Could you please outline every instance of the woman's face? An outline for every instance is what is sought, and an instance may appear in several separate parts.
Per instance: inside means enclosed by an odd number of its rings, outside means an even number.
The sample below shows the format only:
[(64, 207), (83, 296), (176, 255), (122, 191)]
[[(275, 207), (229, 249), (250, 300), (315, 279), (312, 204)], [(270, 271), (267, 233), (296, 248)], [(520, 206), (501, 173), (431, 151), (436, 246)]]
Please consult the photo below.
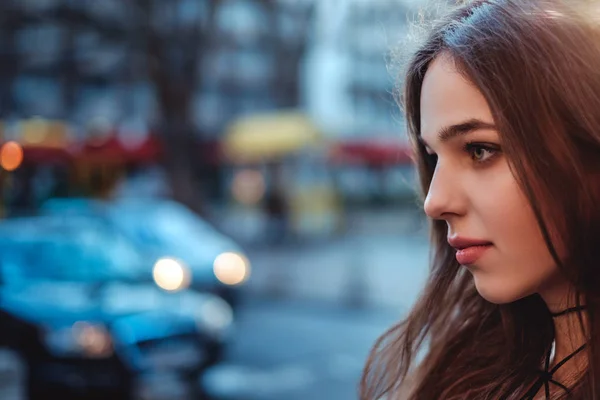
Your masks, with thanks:
[(448, 228), (448, 238), (451, 245), (457, 249), (457, 258), (473, 275), (477, 290), (487, 300), (494, 303), (508, 303), (537, 292), (548, 290), (560, 281), (557, 267), (546, 246), (530, 205), (521, 190), (502, 152), (502, 145), (489, 106), (481, 93), (457, 71), (450, 57), (442, 56), (433, 61), (425, 76), (421, 97), (421, 138), (428, 152), (437, 156), (437, 164), (425, 202), (425, 211), (430, 218), (446, 221)]

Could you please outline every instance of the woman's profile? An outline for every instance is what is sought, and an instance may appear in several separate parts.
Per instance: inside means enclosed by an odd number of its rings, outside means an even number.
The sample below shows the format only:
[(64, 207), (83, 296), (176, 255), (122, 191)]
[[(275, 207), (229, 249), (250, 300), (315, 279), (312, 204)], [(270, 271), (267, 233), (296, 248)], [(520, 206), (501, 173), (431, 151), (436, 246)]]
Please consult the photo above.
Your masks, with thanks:
[(434, 24), (407, 64), (401, 94), (409, 135), (414, 147), (426, 213), (431, 221), (432, 263), (426, 287), (405, 320), (385, 333), (376, 343), (365, 368), (361, 385), (361, 399), (455, 400), (460, 399), (600, 399), (600, 4), (595, 0), (482, 0), (462, 2)]

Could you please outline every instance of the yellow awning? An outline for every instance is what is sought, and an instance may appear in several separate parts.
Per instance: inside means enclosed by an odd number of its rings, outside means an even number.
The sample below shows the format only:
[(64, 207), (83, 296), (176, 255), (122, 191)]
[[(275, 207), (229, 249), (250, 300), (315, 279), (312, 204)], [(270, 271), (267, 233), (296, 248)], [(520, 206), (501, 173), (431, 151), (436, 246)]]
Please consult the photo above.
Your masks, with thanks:
[(225, 155), (232, 161), (250, 162), (278, 158), (298, 151), (319, 141), (320, 135), (316, 127), (306, 115), (298, 112), (279, 112), (281, 113), (262, 114), (244, 117), (232, 123), (226, 133), (223, 145)]

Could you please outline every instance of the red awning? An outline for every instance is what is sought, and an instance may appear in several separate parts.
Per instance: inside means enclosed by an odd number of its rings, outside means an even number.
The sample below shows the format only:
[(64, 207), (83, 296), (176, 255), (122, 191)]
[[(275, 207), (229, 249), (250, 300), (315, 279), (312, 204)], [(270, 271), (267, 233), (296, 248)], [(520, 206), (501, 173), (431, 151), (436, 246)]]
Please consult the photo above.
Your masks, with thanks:
[(133, 163), (140, 164), (156, 162), (159, 158), (162, 152), (162, 147), (159, 142), (154, 136), (150, 136), (142, 143), (132, 148), (125, 147), (116, 135), (112, 135), (102, 142), (87, 142), (80, 146), (74, 150), (76, 159), (80, 162), (95, 164), (118, 164)]
[(159, 160), (162, 155), (162, 146), (159, 140), (154, 136), (149, 136), (144, 142), (132, 149), (127, 149), (127, 153), (126, 158), (128, 162), (140, 164), (147, 164), (155, 162)]
[(337, 164), (365, 164), (373, 166), (381, 166), (405, 164), (412, 164), (410, 145), (399, 143), (395, 141), (384, 142), (382, 141), (364, 141), (347, 141), (334, 144), (330, 152), (330, 159)]
[(23, 147), (23, 163), (40, 164), (60, 164), (65, 165), (71, 163), (73, 160), (72, 154), (67, 149), (41, 146), (35, 146), (27, 145)]

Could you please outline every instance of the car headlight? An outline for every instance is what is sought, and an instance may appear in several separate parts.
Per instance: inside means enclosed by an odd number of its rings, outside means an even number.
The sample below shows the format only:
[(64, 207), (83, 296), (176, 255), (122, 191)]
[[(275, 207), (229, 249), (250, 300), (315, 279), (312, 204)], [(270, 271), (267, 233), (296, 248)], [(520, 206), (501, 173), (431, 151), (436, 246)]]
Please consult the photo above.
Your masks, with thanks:
[(225, 252), (218, 255), (213, 262), (213, 271), (218, 280), (224, 284), (229, 285), (238, 285), (246, 281), (250, 275), (250, 264), (247, 258), (242, 254), (234, 252)]
[(172, 258), (160, 258), (155, 264), (153, 270), (153, 278), (156, 284), (162, 289), (173, 292), (184, 289), (189, 285), (191, 276), (188, 268), (182, 261)]
[(113, 345), (111, 335), (104, 326), (81, 321), (71, 326), (57, 329), (47, 329), (44, 337), (46, 345), (50, 352), (58, 356), (83, 355), (90, 358), (105, 358), (110, 357), (113, 353)]
[(223, 300), (217, 297), (215, 297), (207, 300), (198, 308), (197, 320), (200, 328), (208, 330), (211, 334), (219, 336), (225, 333), (229, 330), (233, 322), (233, 312), (230, 306)]

